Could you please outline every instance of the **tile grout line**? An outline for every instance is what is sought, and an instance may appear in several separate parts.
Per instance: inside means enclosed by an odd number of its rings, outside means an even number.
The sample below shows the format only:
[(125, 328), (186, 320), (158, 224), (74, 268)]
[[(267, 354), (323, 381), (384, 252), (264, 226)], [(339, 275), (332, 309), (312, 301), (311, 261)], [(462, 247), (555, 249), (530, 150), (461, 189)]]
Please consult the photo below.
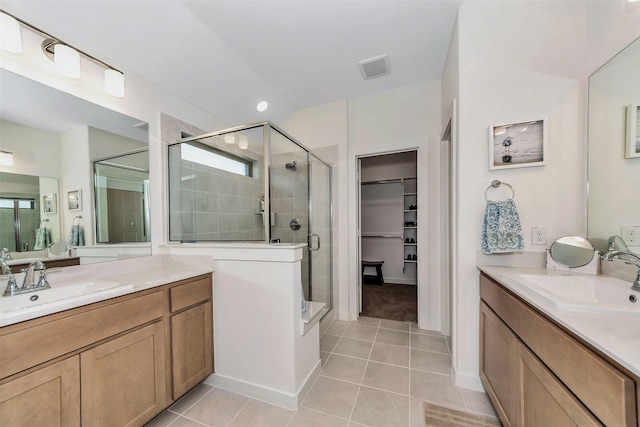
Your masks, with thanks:
[[(369, 361), (369, 359), (367, 359), (363, 373), (358, 388), (358, 392), (356, 393), (356, 397), (349, 416), (349, 424), (350, 422), (351, 424), (353, 415), (360, 393), (362, 387), (362, 383), (366, 374), (367, 369)], [(381, 321), (379, 319), (378, 323), (378, 327), (377, 327), (373, 342), (374, 344), (377, 337)], [(369, 358), (373, 349), (373, 345), (372, 343), (372, 349), (371, 347)]]
[[(181, 414), (175, 411), (171, 410), (170, 406), (167, 410), (181, 416), (190, 410), (210, 393), (216, 388), (214, 386), (210, 386), (209, 385), (210, 389), (205, 393), (193, 403), (189, 406), (184, 409), (183, 414)], [(182, 398), (175, 402), (172, 406), (179, 402)], [(183, 398), (187, 397), (187, 395), (186, 394)]]
[(227, 427), (231, 425), (238, 417), (249, 405), (255, 399), (249, 398), (247, 402), (238, 412), (229, 422), (227, 425)]

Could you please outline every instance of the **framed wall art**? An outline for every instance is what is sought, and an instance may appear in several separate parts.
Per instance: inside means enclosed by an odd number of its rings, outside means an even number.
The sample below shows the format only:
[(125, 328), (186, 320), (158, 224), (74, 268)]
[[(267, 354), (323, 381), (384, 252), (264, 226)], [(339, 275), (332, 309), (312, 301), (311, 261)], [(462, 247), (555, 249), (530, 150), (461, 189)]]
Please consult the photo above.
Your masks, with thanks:
[(69, 191), (67, 197), (68, 205), (68, 209), (69, 211), (73, 211), (82, 210), (82, 198), (81, 191), (80, 189), (72, 191)]
[(56, 193), (51, 193), (53, 194), (47, 194), (42, 196), (43, 212), (46, 214), (56, 214), (57, 212), (57, 208)]
[(625, 158), (640, 158), (640, 104), (632, 104), (627, 106), (626, 137)]
[(542, 166), (547, 164), (547, 126), (546, 119), (532, 120), (517, 123), (489, 126), (489, 170), (512, 168)]

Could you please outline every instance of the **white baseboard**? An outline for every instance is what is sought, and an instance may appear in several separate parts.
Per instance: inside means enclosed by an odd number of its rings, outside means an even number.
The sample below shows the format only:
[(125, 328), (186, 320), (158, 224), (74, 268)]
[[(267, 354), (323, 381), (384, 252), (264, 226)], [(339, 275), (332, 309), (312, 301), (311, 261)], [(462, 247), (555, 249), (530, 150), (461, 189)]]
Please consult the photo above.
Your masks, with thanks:
[(455, 368), (452, 367), (454, 382), (457, 387), (483, 392), (485, 391), (479, 376), (464, 374), (457, 372)]
[(293, 410), (297, 409), (320, 373), (321, 369), (321, 361), (319, 360), (315, 367), (305, 380), (302, 385), (296, 393), (289, 393), (261, 385), (236, 379), (215, 373), (209, 376), (204, 382), (209, 385), (215, 387), (278, 406)]

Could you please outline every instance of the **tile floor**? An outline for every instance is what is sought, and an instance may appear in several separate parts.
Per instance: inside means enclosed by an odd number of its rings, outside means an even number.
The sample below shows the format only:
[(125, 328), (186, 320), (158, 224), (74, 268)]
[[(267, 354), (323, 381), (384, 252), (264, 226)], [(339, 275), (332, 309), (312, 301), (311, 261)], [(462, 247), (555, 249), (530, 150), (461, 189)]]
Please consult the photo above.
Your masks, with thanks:
[(298, 410), (294, 411), (275, 406), (220, 389), (201, 384), (150, 423), (149, 427), (253, 426), (268, 427), (329, 426), (362, 427), (424, 426), (423, 401), (455, 409), (496, 417), (495, 413), (485, 393), (458, 388), (454, 385), (451, 373), (450, 345), (446, 337), (434, 332), (421, 330), (413, 323), (367, 318), (352, 322), (335, 321), (321, 338), (320, 347), (323, 366), (322, 371)]

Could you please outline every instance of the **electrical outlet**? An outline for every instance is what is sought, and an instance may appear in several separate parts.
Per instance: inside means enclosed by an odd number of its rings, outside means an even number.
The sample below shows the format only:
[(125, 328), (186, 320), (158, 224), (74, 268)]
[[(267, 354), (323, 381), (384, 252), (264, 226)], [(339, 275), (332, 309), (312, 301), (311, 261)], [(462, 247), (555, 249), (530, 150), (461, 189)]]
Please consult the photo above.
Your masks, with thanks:
[(532, 227), (531, 230), (531, 244), (534, 245), (546, 245), (547, 243), (547, 231), (546, 227)]
[(621, 226), (621, 236), (626, 243), (635, 246), (640, 244), (640, 226)]

